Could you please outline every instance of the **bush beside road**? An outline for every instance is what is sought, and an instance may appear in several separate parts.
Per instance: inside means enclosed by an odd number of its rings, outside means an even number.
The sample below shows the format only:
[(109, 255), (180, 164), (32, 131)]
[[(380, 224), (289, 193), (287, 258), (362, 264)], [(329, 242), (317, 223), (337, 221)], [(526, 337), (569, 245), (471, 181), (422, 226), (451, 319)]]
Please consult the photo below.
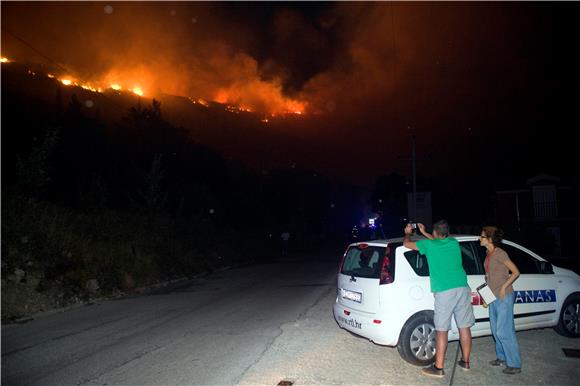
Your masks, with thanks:
[[(221, 228), (206, 218), (198, 217), (178, 221), (160, 213), (152, 215), (109, 210), (88, 212), (61, 206), (37, 199), (16, 197), (6, 193), (3, 198), (2, 221), (2, 323), (29, 318), (36, 314), (94, 301), (101, 298), (114, 298), (165, 282), (210, 272), (225, 267), (258, 260), (262, 254), (260, 242), (251, 232)], [(229, 244), (219, 242), (225, 238)]]

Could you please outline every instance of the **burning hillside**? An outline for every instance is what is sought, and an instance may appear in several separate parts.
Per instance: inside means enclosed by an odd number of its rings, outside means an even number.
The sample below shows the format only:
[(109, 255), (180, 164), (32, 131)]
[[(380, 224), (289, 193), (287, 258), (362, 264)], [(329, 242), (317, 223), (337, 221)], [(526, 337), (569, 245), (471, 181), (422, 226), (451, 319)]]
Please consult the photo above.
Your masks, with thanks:
[[(259, 79), (256, 72), (252, 72), (250, 75), (236, 79), (232, 79), (230, 84), (216, 88), (210, 87), (207, 91), (194, 94), (203, 96), (203, 100), (213, 101), (228, 106), (228, 111), (233, 112), (243, 111), (264, 114), (301, 114), (305, 112), (307, 103), (299, 100), (287, 97), (283, 94), (282, 87), (279, 81), (267, 82)], [(123, 90), (130, 91), (141, 96), (153, 98), (163, 94), (192, 97), (188, 90), (171, 81), (164, 81), (172, 78), (170, 69), (155, 71), (144, 65), (134, 69), (113, 68), (101, 77), (86, 83), (90, 87), (101, 89), (111, 88), (118, 91)]]
[[(224, 106), (225, 110), (232, 113), (253, 112), (270, 117), (287, 114), (304, 114), (306, 103), (284, 97), (281, 92), (280, 87), (263, 82), (256, 82), (250, 91), (245, 91), (246, 86), (242, 84), (235, 85), (227, 89), (220, 89), (213, 98), (195, 98), (191, 96), (187, 96), (193, 103), (208, 107), (211, 101)], [(111, 90), (119, 92), (130, 92), (143, 97), (159, 99), (161, 95), (169, 95), (163, 88), (154, 86), (156, 82), (145, 75), (141, 76), (137, 75), (131, 76), (130, 72), (124, 73), (117, 71), (112, 71), (100, 80), (85, 81), (67, 74), (61, 75), (55, 75), (55, 73), (44, 73), (29, 68), (27, 73), (33, 76), (37, 75), (55, 79), (65, 86), (76, 86), (92, 92), (101, 93), (107, 90)], [(16, 61), (3, 56), (0, 63), (15, 63)], [(186, 95), (173, 94), (180, 96)]]

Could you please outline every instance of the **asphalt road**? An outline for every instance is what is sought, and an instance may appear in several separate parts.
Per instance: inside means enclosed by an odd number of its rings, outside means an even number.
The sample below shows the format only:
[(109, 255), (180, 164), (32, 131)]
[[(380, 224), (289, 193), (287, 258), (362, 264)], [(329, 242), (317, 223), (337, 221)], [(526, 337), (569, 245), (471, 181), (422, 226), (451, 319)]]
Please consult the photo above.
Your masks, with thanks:
[[(447, 377), (441, 380), (422, 377), (420, 369), (404, 362), (394, 348), (378, 346), (338, 328), (332, 316), (337, 258), (323, 260), (310, 256), (302, 259), (233, 269), (195, 280), (151, 294), (106, 301), (37, 318), (27, 323), (2, 326), (2, 385), (275, 385), (284, 380), (300, 385), (450, 384), (456, 343), (451, 343), (447, 355)], [(566, 358), (561, 349), (565, 347), (580, 349), (580, 341), (560, 337), (550, 329), (517, 333), (523, 350), (524, 372), (513, 377), (502, 374), (500, 369), (485, 365), (494, 358), (492, 338), (475, 338), (471, 372), (458, 369), (453, 375), (453, 384), (580, 385), (580, 358)]]

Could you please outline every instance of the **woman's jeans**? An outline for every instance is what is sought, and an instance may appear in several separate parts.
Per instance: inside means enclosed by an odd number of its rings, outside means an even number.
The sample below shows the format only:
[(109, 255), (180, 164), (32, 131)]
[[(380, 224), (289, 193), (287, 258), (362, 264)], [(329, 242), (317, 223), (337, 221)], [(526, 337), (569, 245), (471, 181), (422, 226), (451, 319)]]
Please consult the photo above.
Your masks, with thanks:
[(505, 361), (508, 367), (521, 368), (521, 359), (519, 345), (516, 336), (513, 311), (514, 307), (515, 294), (513, 290), (502, 301), (499, 297), (489, 305), (490, 327), (496, 343), (496, 354), (498, 359)]

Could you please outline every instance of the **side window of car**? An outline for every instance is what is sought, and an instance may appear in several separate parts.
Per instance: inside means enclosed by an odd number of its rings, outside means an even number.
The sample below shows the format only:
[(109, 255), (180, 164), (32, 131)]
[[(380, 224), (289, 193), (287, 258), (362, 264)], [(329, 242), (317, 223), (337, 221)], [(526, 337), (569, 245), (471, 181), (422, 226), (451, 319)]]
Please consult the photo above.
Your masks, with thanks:
[[(460, 246), (462, 257), (462, 264), (467, 275), (474, 275), (483, 274), (482, 262), (480, 262), (479, 251), (475, 247), (481, 248), (477, 242), (461, 242)], [(418, 251), (411, 250), (404, 253), (405, 257), (417, 275), (422, 276), (429, 276), (429, 269), (426, 256), (419, 253)]]
[(460, 246), (462, 257), (462, 263), (465, 271), (467, 275), (478, 275), (483, 274), (483, 271), (480, 259), (480, 251), (476, 248), (480, 248), (478, 241), (466, 241), (460, 242)]
[(479, 241), (475, 241), (470, 243), (477, 256), (479, 267), (480, 265), (480, 270), (481, 274), (485, 274), (485, 261), (487, 253), (487, 252), (486, 248), (480, 245)]
[(410, 265), (418, 276), (429, 276), (429, 269), (426, 256), (414, 250), (411, 250), (404, 253), (405, 258), (406, 258)]
[(539, 261), (528, 253), (520, 249), (510, 245), (502, 244), (501, 248), (505, 250), (509, 257), (519, 270), (523, 274), (537, 274), (541, 273), (539, 267)]

